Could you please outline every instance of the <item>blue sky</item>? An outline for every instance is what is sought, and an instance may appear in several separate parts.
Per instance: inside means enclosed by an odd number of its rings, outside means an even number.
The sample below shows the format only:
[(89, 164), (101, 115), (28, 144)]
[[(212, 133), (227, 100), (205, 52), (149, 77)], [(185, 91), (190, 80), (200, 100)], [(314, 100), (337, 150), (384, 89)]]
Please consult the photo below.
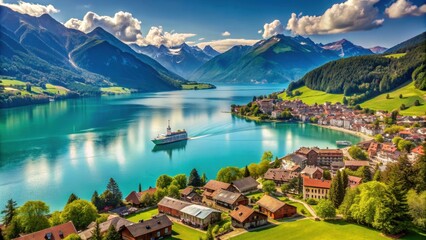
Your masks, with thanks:
[[(276, 32), (288, 35), (299, 33), (304, 36), (308, 36), (316, 42), (327, 43), (345, 38), (357, 44), (367, 47), (372, 47), (378, 45), (389, 47), (425, 31), (426, 27), (426, 5), (422, 8), (423, 0), (397, 0), (406, 5), (395, 5), (393, 9), (393, 17), (385, 12), (396, 0), (343, 0), (339, 1), (331, 0), (326, 1), (302, 0), (293, 1), (283, 0), (217, 0), (213, 1), (199, 0), (96, 0), (92, 1), (76, 0), (63, 0), (57, 1), (41, 0), (27, 1), (43, 5), (53, 5), (59, 12), (49, 13), (60, 22), (65, 23), (72, 18), (77, 19), (75, 28), (81, 28), (83, 17), (90, 11), (96, 13), (92, 20), (100, 19), (104, 16), (113, 17), (119, 11), (130, 13), (132, 17), (140, 21), (140, 27), (132, 30), (139, 31), (141, 36), (129, 36), (121, 40), (128, 40), (151, 41), (146, 37), (152, 26), (156, 27), (152, 33), (152, 37), (157, 36), (169, 37), (167, 43), (172, 44), (184, 41), (194, 44), (227, 39), (252, 40), (260, 40), (265, 31), (264, 24), (279, 20), (280, 25), (270, 25), (271, 34)], [(337, 22), (330, 27), (324, 27), (325, 18), (309, 20), (309, 17), (322, 16), (327, 10), (341, 15), (339, 20), (330, 19)], [(368, 15), (368, 19), (356, 19), (358, 10), (350, 10), (354, 2), (361, 6)], [(293, 32), (289, 30), (287, 24), (293, 13), (298, 20), (294, 27)], [(333, 26), (343, 26), (354, 23), (346, 29), (335, 30)], [(402, 6), (411, 7), (411, 13), (402, 13)], [(348, 8), (343, 12), (339, 12), (334, 4)], [(317, 29), (310, 29), (318, 21)], [(86, 27), (86, 23), (84, 30), (89, 31), (93, 26)], [(230, 36), (222, 36), (223, 32), (229, 32)], [(4, 3), (17, 3), (17, 1), (9, 1), (5, 0)], [(113, 26), (109, 31), (115, 31), (118, 26)], [(118, 36), (123, 36), (122, 33), (114, 32)], [(364, 1), (372, 4), (358, 3)], [(418, 7), (414, 11), (412, 6)], [(187, 35), (176, 35), (183, 33)], [(162, 29), (157, 28), (162, 25)]]

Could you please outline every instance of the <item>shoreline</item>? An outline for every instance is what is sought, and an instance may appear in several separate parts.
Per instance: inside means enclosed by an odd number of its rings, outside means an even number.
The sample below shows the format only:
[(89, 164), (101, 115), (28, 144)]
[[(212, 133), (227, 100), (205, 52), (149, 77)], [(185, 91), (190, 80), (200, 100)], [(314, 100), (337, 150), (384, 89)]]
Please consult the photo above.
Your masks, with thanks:
[(365, 133), (356, 132), (352, 130), (341, 128), (333, 126), (323, 125), (311, 123), (309, 124), (320, 127), (329, 129), (346, 133), (356, 136), (357, 136), (365, 140), (372, 140), (375, 139), (371, 136), (364, 134)]

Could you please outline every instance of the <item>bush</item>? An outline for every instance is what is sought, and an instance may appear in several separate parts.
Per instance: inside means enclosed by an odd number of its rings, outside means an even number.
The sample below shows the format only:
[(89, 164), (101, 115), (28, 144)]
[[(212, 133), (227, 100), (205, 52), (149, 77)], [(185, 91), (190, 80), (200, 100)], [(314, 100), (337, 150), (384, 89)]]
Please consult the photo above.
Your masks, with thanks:
[(312, 198), (308, 198), (307, 200), (306, 198), (306, 202), (310, 205), (317, 205), (318, 203), (318, 201), (317, 200)]

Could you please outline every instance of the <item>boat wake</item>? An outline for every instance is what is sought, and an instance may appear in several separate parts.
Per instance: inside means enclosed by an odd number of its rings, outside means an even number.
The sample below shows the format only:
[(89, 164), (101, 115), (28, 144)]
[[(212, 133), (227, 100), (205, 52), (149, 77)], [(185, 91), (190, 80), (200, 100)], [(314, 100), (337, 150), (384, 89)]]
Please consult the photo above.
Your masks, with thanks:
[(206, 134), (204, 135), (192, 137), (189, 138), (189, 140), (193, 140), (203, 138), (208, 137), (214, 134)]

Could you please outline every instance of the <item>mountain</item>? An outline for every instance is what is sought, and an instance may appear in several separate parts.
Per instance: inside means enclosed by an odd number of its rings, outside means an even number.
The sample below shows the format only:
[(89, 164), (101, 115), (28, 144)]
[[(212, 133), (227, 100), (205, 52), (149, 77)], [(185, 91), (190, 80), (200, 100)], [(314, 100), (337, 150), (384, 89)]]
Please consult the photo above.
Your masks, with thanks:
[(203, 50), (203, 52), (207, 55), (212, 58), (215, 57), (220, 54), (220, 53), (213, 48), (209, 45), (206, 45)]
[[(123, 87), (129, 87), (145, 91), (151, 91), (180, 89), (180, 84), (186, 81), (180, 77), (171, 73), (149, 57), (139, 55), (111, 35), (102, 30), (98, 29), (91, 35), (86, 34), (77, 30), (67, 28), (47, 14), (37, 17), (17, 13), (6, 7), (0, 5), (1, 45), (0, 57), (1, 63), (0, 74), (31, 82), (36, 85), (43, 83), (52, 83), (66, 87), (72, 90), (93, 92), (98, 91), (100, 86), (109, 86), (118, 84)], [(105, 53), (112, 54), (107, 56)]]
[(292, 81), (301, 77), (308, 71), (329, 61), (339, 58), (333, 51), (323, 49), (311, 43), (310, 39), (301, 37), (294, 38), (282, 35), (277, 35), (266, 40), (262, 40), (251, 46), (235, 46), (226, 52), (215, 57), (203, 65), (192, 74), (189, 79), (206, 82), (246, 83), (267, 82), (271, 83)]
[(374, 53), (369, 49), (367, 49), (357, 45), (355, 45), (351, 42), (345, 39), (341, 40), (323, 45), (321, 45), (322, 48), (336, 52), (340, 57), (350, 57), (354, 56), (369, 55)]
[(395, 53), (404, 52), (415, 47), (426, 40), (426, 32), (424, 32), (414, 37), (403, 42), (392, 47), (385, 52), (387, 54)]
[(130, 45), (136, 52), (148, 55), (149, 56), (157, 61), (163, 66), (167, 69), (179, 75), (184, 77), (188, 77), (191, 73), (213, 57), (219, 54), (219, 53), (209, 46), (207, 47), (206, 51), (201, 50), (198, 46), (189, 46), (185, 43), (181, 44), (181, 45), (168, 48), (166, 46), (162, 45), (158, 47), (151, 45), (144, 46), (140, 46), (135, 44)]
[(368, 49), (370, 50), (374, 53), (377, 54), (381, 54), (385, 52), (388, 48), (383, 47), (379, 46), (376, 46)]
[[(346, 58), (330, 62), (307, 73), (304, 77), (297, 81), (290, 84), (286, 92), (289, 93), (302, 86), (306, 86), (311, 89), (323, 91), (329, 93), (334, 93), (343, 94), (350, 99), (350, 103), (357, 104), (378, 95), (392, 90), (402, 85), (414, 81), (416, 87), (422, 90), (426, 90), (425, 70), (426, 48), (426, 39), (416, 45), (411, 45), (408, 49), (405, 44), (403, 49), (407, 49), (405, 53), (397, 57), (381, 55), (371, 55)], [(405, 41), (408, 42), (414, 42), (418, 37)]]

